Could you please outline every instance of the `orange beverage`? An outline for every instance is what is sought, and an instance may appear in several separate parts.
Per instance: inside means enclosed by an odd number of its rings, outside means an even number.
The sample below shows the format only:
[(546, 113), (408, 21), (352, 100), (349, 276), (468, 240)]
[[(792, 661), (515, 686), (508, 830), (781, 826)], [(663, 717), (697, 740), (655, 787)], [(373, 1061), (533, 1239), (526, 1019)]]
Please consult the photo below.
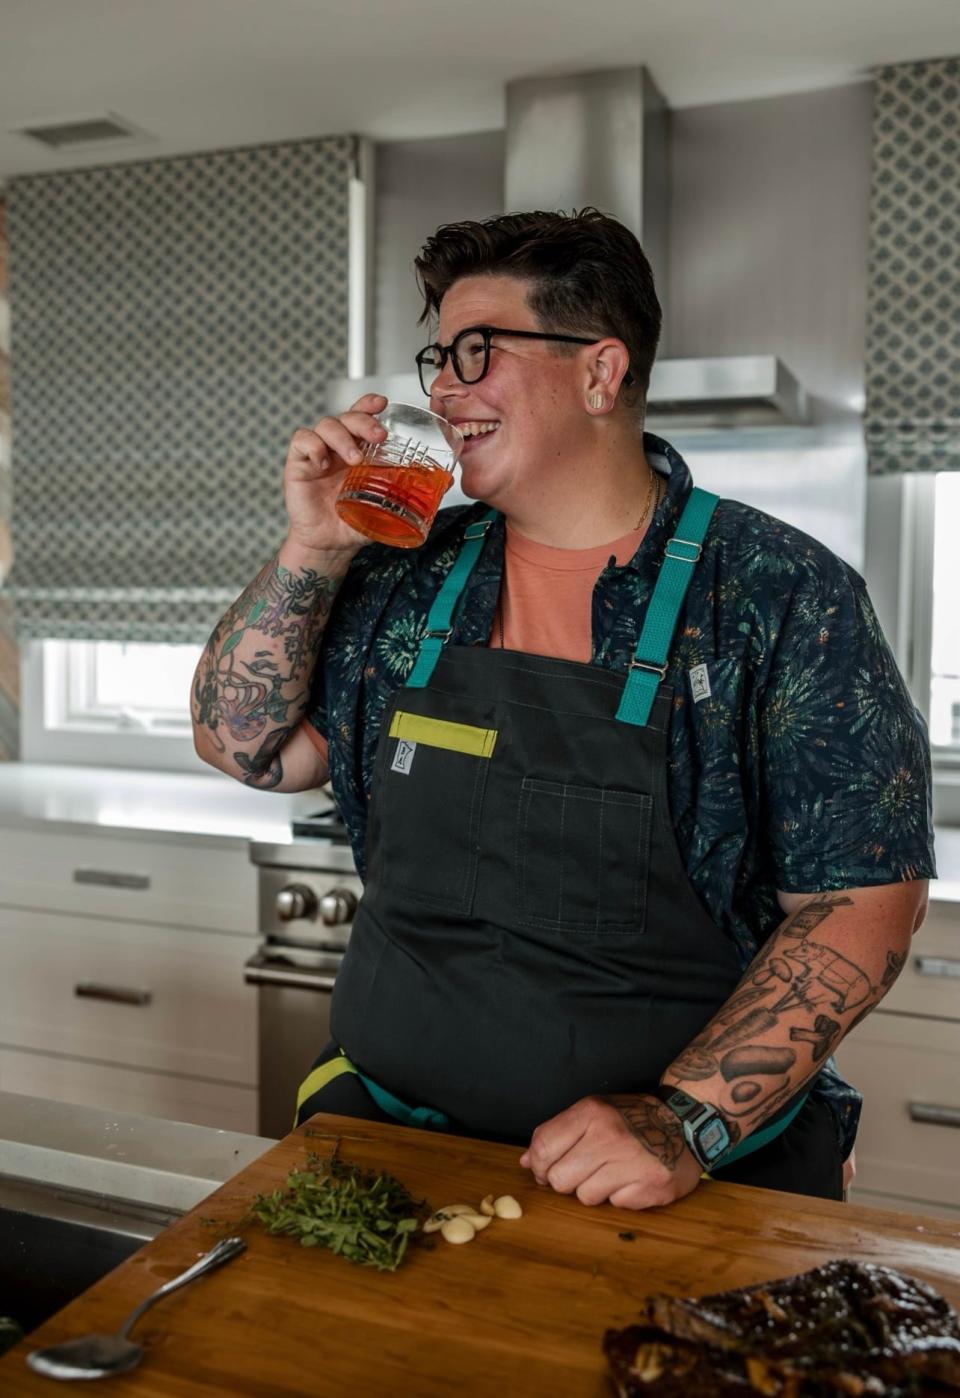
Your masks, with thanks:
[(373, 540), (397, 547), (408, 548), (417, 547), (424, 542), (438, 510), (441, 499), (452, 483), (452, 472), (427, 459), (421, 463), (391, 465), (377, 460), (365, 461), (349, 470), (336, 503), (337, 513), (346, 523)]

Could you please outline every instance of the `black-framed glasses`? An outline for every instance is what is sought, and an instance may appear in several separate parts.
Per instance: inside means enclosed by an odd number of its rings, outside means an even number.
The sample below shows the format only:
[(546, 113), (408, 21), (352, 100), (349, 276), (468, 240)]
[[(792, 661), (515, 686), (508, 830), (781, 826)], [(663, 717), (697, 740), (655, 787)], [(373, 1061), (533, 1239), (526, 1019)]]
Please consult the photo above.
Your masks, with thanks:
[(436, 343), (427, 346), (417, 353), (416, 359), (422, 390), (429, 397), (433, 383), (449, 358), (459, 380), (465, 384), (473, 384), (482, 380), (489, 370), (491, 342), (493, 336), (543, 340), (585, 345), (597, 343), (597, 337), (587, 338), (568, 335), (505, 329), (486, 325), (467, 327), (447, 346)]

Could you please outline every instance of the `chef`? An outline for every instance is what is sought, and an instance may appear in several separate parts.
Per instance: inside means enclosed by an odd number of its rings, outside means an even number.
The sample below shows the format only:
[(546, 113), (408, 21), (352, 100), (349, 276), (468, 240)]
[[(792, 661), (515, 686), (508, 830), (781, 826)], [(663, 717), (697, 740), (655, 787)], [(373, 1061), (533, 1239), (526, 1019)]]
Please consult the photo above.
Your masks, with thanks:
[(646, 394), (662, 319), (649, 265), (633, 234), (612, 218), (593, 211), (519, 214), (440, 227), (415, 261), (433, 340), (416, 357), (429, 405), (463, 432), (462, 490), (474, 503), (445, 510), (418, 551), (371, 543), (337, 518), (332, 502), (362, 443), (381, 440), (376, 394), (293, 435), (284, 474), (289, 531), (281, 548), (214, 629), (193, 683), (194, 730), (200, 756), (253, 787), (291, 792), (332, 781), (365, 886), (332, 1005), (332, 1036), (299, 1091), (299, 1120), (323, 1110), (514, 1142), (537, 1181), (590, 1205), (662, 1206), (693, 1191), (703, 1175), (839, 1199), (861, 1101), (832, 1063), (837, 1045), (894, 984), (926, 906), (926, 880), (934, 874), (927, 739), (857, 574), (810, 537), (752, 508), (699, 491), (678, 451), (643, 429)]

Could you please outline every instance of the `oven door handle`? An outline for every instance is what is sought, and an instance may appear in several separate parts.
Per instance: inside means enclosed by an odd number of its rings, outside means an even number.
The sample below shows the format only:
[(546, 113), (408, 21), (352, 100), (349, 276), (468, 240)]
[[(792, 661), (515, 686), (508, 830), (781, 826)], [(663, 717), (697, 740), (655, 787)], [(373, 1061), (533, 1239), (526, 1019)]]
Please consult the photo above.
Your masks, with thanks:
[(328, 992), (333, 990), (335, 982), (335, 973), (292, 966), (288, 964), (273, 962), (258, 952), (244, 964), (244, 979), (247, 984)]

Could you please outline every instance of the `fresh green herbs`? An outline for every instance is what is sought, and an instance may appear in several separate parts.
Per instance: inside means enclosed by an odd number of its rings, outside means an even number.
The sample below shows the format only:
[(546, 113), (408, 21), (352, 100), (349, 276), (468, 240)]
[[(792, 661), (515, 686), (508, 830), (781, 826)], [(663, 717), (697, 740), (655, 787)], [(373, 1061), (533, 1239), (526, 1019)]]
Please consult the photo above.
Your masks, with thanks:
[(309, 1154), (306, 1169), (292, 1171), (287, 1177), (287, 1189), (257, 1196), (250, 1212), (270, 1233), (294, 1235), (304, 1247), (322, 1246), (354, 1262), (384, 1271), (395, 1271), (430, 1208), (423, 1202), (416, 1202), (402, 1184), (393, 1177), (338, 1159), (336, 1149), (328, 1159)]

